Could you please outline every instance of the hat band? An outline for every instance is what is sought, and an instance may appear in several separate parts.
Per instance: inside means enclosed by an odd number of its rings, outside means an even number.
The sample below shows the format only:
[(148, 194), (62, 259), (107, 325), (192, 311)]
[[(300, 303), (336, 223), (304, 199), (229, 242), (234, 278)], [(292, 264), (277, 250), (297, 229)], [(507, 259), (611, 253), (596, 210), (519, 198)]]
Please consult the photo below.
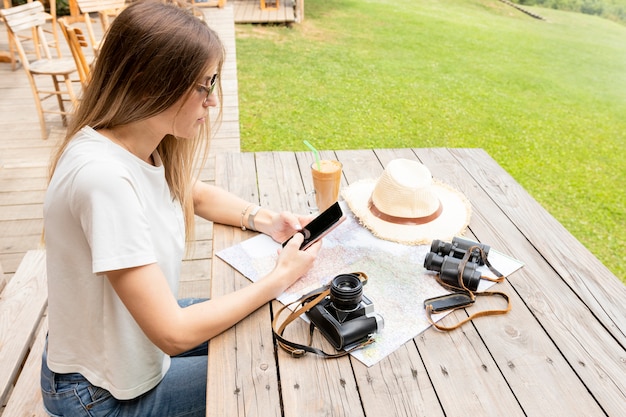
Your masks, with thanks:
[(405, 217), (399, 217), (386, 214), (380, 211), (375, 205), (371, 198), (370, 198), (368, 202), (368, 207), (371, 213), (378, 218), (384, 221), (396, 224), (407, 225), (420, 225), (428, 223), (438, 218), (442, 212), (443, 208), (440, 201), (437, 210), (428, 216), (411, 218)]

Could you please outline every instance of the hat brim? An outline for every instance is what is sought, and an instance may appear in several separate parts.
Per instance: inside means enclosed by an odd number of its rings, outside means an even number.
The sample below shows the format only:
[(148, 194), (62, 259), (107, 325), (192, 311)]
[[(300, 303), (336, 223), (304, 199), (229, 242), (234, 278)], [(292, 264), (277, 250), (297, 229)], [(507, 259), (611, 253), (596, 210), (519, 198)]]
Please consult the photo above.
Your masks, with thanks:
[(428, 244), (435, 239), (449, 241), (455, 236), (462, 235), (468, 226), (471, 214), (471, 205), (464, 195), (446, 184), (433, 180), (432, 190), (438, 197), (443, 208), (441, 214), (434, 220), (425, 224), (413, 225), (396, 224), (380, 219), (371, 212), (368, 205), (372, 192), (376, 184), (376, 180), (361, 180), (342, 190), (342, 196), (355, 216), (363, 226), (370, 230), (374, 236), (382, 239), (410, 245)]

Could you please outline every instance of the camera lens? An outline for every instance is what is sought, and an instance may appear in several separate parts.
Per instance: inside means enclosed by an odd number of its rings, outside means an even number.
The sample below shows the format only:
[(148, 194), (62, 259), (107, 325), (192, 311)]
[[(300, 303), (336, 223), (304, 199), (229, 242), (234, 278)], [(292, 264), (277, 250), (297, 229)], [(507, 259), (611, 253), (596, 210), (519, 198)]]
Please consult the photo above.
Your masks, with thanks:
[(333, 306), (338, 310), (349, 312), (357, 309), (362, 298), (363, 288), (362, 282), (357, 276), (349, 274), (343, 274), (335, 277), (332, 281), (330, 289), (330, 299)]

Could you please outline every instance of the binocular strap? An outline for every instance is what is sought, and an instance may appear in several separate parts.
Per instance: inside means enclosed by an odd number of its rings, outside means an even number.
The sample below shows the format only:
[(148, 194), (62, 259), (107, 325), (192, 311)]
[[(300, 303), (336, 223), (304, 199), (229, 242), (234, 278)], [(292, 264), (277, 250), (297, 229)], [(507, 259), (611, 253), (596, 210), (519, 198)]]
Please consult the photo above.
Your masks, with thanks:
[[(494, 315), (500, 315), (507, 314), (511, 309), (511, 302), (508, 295), (505, 293), (497, 291), (486, 291), (473, 293), (470, 290), (470, 297), (474, 300), (476, 296), (502, 296), (507, 302), (507, 307), (503, 309), (486, 310), (475, 313), (455, 324), (451, 326), (447, 326), (441, 325), (434, 321), (431, 316), (432, 314), (432, 306), (427, 306), (425, 310), (428, 321), (436, 328), (443, 331), (448, 331), (453, 330), (474, 319), (480, 317)], [(451, 311), (464, 307), (459, 307), (449, 310)]]
[[(467, 252), (460, 263), (458, 274), (458, 287), (445, 283), (438, 275), (436, 279), (441, 285), (456, 292), (466, 293), (473, 303), (477, 296), (499, 296), (503, 298), (507, 301), (507, 307), (503, 309), (486, 310), (475, 313), (455, 324), (451, 326), (444, 326), (436, 323), (431, 316), (433, 312), (432, 305), (427, 305), (425, 308), (428, 321), (436, 328), (443, 331), (448, 331), (453, 330), (474, 319), (480, 317), (494, 315), (500, 315), (507, 314), (511, 309), (511, 302), (509, 297), (506, 293), (498, 291), (490, 291), (474, 292), (467, 288), (463, 281), (463, 273), (472, 252), (476, 249), (480, 252), (481, 258), (483, 262), (497, 277), (496, 279), (482, 275), (480, 279), (485, 279), (497, 283), (503, 282), (506, 277), (494, 268), (490, 263), (484, 250), (478, 246), (472, 246)], [(468, 306), (461, 306), (452, 308), (447, 311), (453, 311)]]
[[(312, 347), (313, 332), (315, 327), (313, 323), (310, 323), (308, 345), (305, 345), (293, 342), (283, 337), (284, 330), (289, 324), (323, 300), (330, 294), (330, 284), (311, 292), (303, 296), (299, 299), (289, 304), (285, 305), (278, 310), (272, 322), (272, 330), (277, 342), (281, 348), (290, 353), (292, 357), (302, 357), (308, 352), (321, 356), (327, 359), (332, 359), (342, 357), (353, 351), (371, 344), (374, 340), (370, 338), (349, 349), (332, 354), (326, 352), (320, 349)], [(290, 313), (282, 324), (278, 325), (279, 318), (283, 311), (295, 304), (301, 304), (297, 308)], [(367, 280), (367, 275), (361, 272), (353, 273), (358, 276), (364, 284)]]

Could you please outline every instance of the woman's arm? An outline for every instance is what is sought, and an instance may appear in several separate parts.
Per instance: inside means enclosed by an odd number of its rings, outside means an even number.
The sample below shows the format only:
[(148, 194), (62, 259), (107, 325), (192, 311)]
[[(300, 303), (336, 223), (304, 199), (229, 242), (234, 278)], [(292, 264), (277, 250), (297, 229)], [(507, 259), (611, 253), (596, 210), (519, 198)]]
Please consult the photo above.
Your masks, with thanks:
[(281, 252), (274, 269), (265, 277), (235, 292), (184, 308), (179, 307), (177, 301), (168, 286), (158, 264), (154, 264), (108, 272), (107, 276), (117, 294), (149, 339), (168, 355), (177, 355), (190, 349), (228, 329), (266, 303), (277, 297), (289, 286), (311, 268), (322, 244), (317, 243), (305, 251), (300, 251), (299, 246), (304, 238), (298, 233)]
[[(243, 216), (243, 224), (247, 229), (248, 225), (248, 214), (253, 205), (249, 202), (219, 187), (207, 184), (197, 180), (193, 187), (193, 191), (194, 210), (195, 214), (208, 220), (218, 223), (241, 227), (241, 221)], [(262, 210), (264, 213), (259, 212), (257, 217), (266, 217), (272, 214), (267, 210)], [(249, 211), (242, 216), (242, 213), (247, 207)]]
[[(252, 209), (257, 206), (221, 188), (198, 181), (194, 184), (193, 191), (194, 211), (196, 215), (217, 223), (249, 228), (250, 224), (249, 219)], [(262, 207), (255, 215), (254, 220), (255, 230), (271, 236), (276, 242), (282, 242), (286, 240), (299, 230), (311, 220), (312, 216), (296, 216), (287, 212), (278, 213)]]

